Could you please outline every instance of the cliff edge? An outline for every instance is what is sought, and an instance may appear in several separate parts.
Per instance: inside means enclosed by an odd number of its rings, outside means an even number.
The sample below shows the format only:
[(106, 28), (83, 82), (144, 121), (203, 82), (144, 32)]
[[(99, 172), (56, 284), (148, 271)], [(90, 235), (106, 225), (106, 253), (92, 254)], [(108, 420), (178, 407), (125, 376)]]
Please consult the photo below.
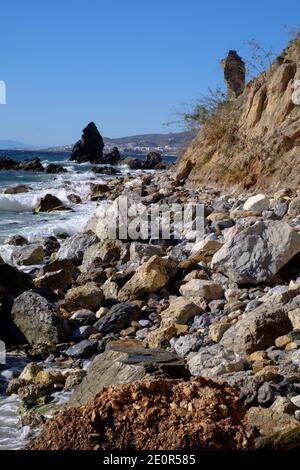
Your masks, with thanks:
[[(221, 105), (213, 116), (208, 119), (196, 137), (183, 153), (176, 164), (176, 176), (178, 181), (183, 177), (188, 183), (227, 186), (237, 184), (247, 189), (256, 187), (267, 188), (271, 186), (275, 188), (284, 184), (295, 188), (300, 182), (300, 82), (295, 81), (300, 79), (300, 33), (288, 45), (266, 70), (257, 77), (245, 85), (243, 91)], [(225, 79), (230, 91), (230, 83), (224, 69)], [(240, 60), (238, 66), (241, 74), (243, 74)], [(224, 58), (221, 64), (224, 68)]]

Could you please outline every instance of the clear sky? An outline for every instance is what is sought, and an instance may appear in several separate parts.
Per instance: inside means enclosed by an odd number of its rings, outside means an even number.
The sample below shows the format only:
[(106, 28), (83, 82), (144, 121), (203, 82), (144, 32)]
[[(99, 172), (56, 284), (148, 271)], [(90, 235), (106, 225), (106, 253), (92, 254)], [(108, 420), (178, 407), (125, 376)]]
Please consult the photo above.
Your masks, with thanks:
[(166, 127), (162, 124), (169, 120), (172, 110), (206, 92), (207, 88), (222, 84), (223, 78), (219, 62), (229, 49), (237, 49), (242, 56), (248, 54), (242, 43), (254, 37), (265, 47), (272, 45), (276, 52), (280, 52), (290, 38), (284, 25), (291, 27), (299, 24), (300, 0), (253, 0), (249, 3), (238, 0), (217, 1), (183, 0), (9, 0), (0, 4), (0, 21), (1, 55), (0, 78), (7, 84), (7, 105), (0, 105), (0, 139), (13, 139), (32, 144), (60, 145), (74, 142), (80, 136), (82, 127), (91, 120), (95, 121), (103, 135), (113, 137), (143, 133), (177, 131), (179, 126)]

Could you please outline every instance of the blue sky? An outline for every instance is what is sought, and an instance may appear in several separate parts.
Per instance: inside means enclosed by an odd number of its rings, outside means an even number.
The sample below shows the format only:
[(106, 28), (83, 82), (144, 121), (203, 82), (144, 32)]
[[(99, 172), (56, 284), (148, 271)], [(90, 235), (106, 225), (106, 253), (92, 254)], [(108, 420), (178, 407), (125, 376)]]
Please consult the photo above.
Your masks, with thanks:
[(248, 54), (243, 42), (255, 37), (264, 47), (273, 46), (275, 52), (280, 52), (290, 38), (285, 25), (291, 27), (299, 24), (299, 1), (254, 0), (244, 3), (239, 0), (216, 1), (184, 0), (43, 0), (13, 0), (1, 3), (0, 18), (1, 57), (0, 78), (7, 83), (7, 105), (0, 105), (0, 139), (17, 139), (28, 143), (59, 145), (73, 142), (80, 136), (81, 130), (87, 122), (94, 120), (103, 135), (113, 137), (142, 133), (176, 131), (180, 128), (176, 125), (166, 128), (163, 124), (168, 121), (173, 110), (205, 93), (208, 87), (213, 87), (224, 82), (219, 62), (229, 49), (237, 49), (242, 56)]

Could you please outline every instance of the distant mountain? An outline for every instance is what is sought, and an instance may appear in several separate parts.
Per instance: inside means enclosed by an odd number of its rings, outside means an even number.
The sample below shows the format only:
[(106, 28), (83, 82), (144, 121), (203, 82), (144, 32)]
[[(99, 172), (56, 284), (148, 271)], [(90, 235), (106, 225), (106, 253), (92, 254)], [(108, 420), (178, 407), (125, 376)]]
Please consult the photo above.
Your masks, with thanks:
[[(117, 146), (121, 152), (126, 154), (144, 153), (152, 151), (158, 151), (165, 154), (173, 155), (177, 155), (185, 148), (189, 145), (196, 135), (197, 131), (185, 131), (185, 132), (161, 134), (144, 134), (125, 137), (109, 138), (104, 136), (105, 151), (110, 151), (115, 146)], [(71, 151), (73, 145), (67, 145), (63, 146), (49, 148), (50, 151)]]
[(0, 149), (27, 149), (32, 148), (35, 146), (31, 146), (22, 142), (13, 140), (0, 140)]
[[(104, 137), (105, 147), (105, 151), (109, 151), (116, 145), (122, 153), (144, 153), (152, 151), (158, 151), (165, 154), (173, 155), (177, 155), (185, 148), (186, 148), (196, 135), (196, 131), (183, 131), (185, 132), (161, 134), (146, 134), (115, 138), (110, 138)], [(19, 141), (9, 140), (0, 140), (0, 149), (37, 150), (45, 150), (58, 152), (71, 151), (73, 145), (56, 146), (50, 147), (44, 146), (30, 145)]]
[(127, 137), (115, 138), (104, 138), (104, 142), (107, 144), (130, 145), (138, 147), (160, 147), (169, 146), (174, 147), (179, 146), (183, 146), (191, 141), (196, 134), (196, 132), (192, 131), (186, 131), (178, 133), (156, 134), (148, 134), (136, 135)]

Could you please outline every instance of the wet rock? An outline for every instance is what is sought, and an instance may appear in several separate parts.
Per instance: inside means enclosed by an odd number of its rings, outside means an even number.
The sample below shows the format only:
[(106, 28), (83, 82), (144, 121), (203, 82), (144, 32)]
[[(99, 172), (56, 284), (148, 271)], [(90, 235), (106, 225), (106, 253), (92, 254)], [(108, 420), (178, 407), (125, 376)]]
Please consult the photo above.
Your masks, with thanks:
[(20, 235), (14, 235), (5, 240), (5, 243), (8, 244), (16, 246), (23, 246), (28, 244), (28, 240), (24, 237)]
[(53, 392), (54, 388), (53, 384), (48, 383), (44, 384), (29, 384), (22, 387), (18, 389), (18, 395), (20, 399), (27, 408), (30, 408), (40, 403), (42, 404), (44, 403), (39, 400), (43, 397), (45, 397)]
[(92, 339), (86, 339), (82, 341), (73, 346), (72, 346), (66, 350), (65, 354), (71, 357), (76, 358), (84, 359), (90, 357), (97, 352), (98, 348), (98, 340)]
[(95, 323), (94, 327), (101, 333), (105, 334), (112, 333), (118, 333), (122, 330), (130, 326), (132, 321), (139, 321), (140, 311), (139, 307), (129, 302), (124, 303), (116, 304), (99, 320)]
[(148, 380), (131, 384), (121, 384), (112, 386), (102, 391), (82, 407), (69, 409), (46, 423), (43, 433), (31, 443), (30, 449), (83, 449), (87, 450), (98, 449), (150, 449), (154, 450), (213, 449), (251, 449), (253, 445), (244, 417), (246, 412), (231, 387), (203, 378), (198, 378), (187, 382), (176, 380)]
[(37, 293), (33, 291), (26, 291), (14, 300), (11, 314), (15, 325), (20, 331), (28, 343), (32, 345), (37, 345), (41, 344), (54, 345), (68, 340), (69, 331), (66, 322), (59, 314), (57, 305), (53, 304)]
[(10, 158), (5, 156), (0, 156), (0, 170), (12, 170), (17, 169), (18, 164), (19, 163)]
[(31, 160), (25, 160), (21, 161), (18, 165), (18, 170), (28, 171), (39, 172), (44, 172), (44, 168), (39, 158), (35, 158)]
[(5, 188), (4, 193), (5, 194), (17, 194), (24, 193), (28, 192), (29, 188), (27, 185), (15, 185), (17, 186), (12, 186)]
[(50, 194), (46, 194), (45, 196), (40, 199), (34, 207), (33, 210), (38, 213), (41, 212), (50, 212), (60, 210), (64, 210), (65, 208), (62, 202), (57, 197)]
[(101, 166), (96, 166), (91, 168), (91, 170), (93, 173), (100, 174), (111, 175), (115, 175), (120, 174), (120, 171), (110, 166), (106, 166), (100, 165)]
[(102, 158), (102, 163), (105, 164), (115, 165), (118, 163), (119, 163), (121, 157), (119, 152), (118, 147), (113, 147), (113, 148), (110, 153), (105, 154)]
[(97, 311), (101, 306), (104, 299), (103, 293), (100, 288), (95, 282), (89, 282), (84, 285), (70, 289), (65, 295), (65, 299), (69, 304), (75, 308), (81, 307), (82, 308), (88, 309), (93, 311)]
[(186, 283), (182, 285), (179, 290), (182, 295), (186, 297), (195, 296), (203, 297), (208, 300), (213, 300), (220, 299), (224, 296), (224, 291), (221, 285), (213, 281), (207, 280), (197, 279), (193, 279)]
[(90, 200), (93, 201), (97, 201), (99, 198), (100, 200), (107, 197), (106, 193), (110, 190), (109, 186), (107, 184), (103, 183), (96, 183), (98, 184), (92, 183), (91, 186), (91, 191), (89, 197)]
[(70, 202), (74, 204), (80, 204), (82, 201), (81, 197), (79, 195), (72, 193), (67, 196), (67, 197)]
[(42, 246), (33, 244), (31, 245), (26, 245), (21, 247), (14, 250), (12, 254), (12, 258), (15, 263), (19, 265), (23, 265), (28, 266), (37, 264), (43, 261), (44, 257), (44, 251)]
[(88, 248), (90, 246), (97, 242), (98, 240), (97, 236), (93, 232), (90, 231), (77, 234), (68, 238), (62, 243), (60, 248), (55, 257), (60, 260), (65, 259), (72, 261), (74, 265), (79, 265), (82, 261), (84, 253)]
[(87, 162), (94, 163), (100, 163), (102, 162), (104, 143), (102, 137), (99, 132), (94, 122), (91, 122), (83, 129), (81, 139), (74, 144), (70, 158), (71, 161), (75, 161), (79, 163)]
[(67, 171), (63, 166), (52, 163), (50, 165), (49, 163), (45, 169), (45, 172), (51, 174), (67, 173)]
[(126, 165), (131, 169), (142, 169), (142, 161), (136, 158), (132, 157), (127, 157), (120, 161), (122, 165)]
[(161, 155), (157, 152), (150, 152), (145, 158), (143, 162), (143, 168), (146, 169), (153, 169), (158, 168), (162, 161), (162, 159)]
[(225, 348), (219, 345), (214, 345), (203, 348), (199, 352), (190, 354), (187, 360), (188, 367), (192, 375), (197, 376), (217, 377), (223, 374), (233, 372), (238, 372), (243, 370), (245, 366), (244, 360), (237, 354), (233, 351)]
[(261, 221), (245, 229), (233, 238), (224, 244), (222, 248), (215, 254), (212, 260), (212, 268), (218, 270), (230, 278), (230, 280), (241, 284), (250, 283), (257, 284), (269, 280), (295, 255), (300, 251), (300, 234), (293, 230), (288, 224), (281, 221)]
[(45, 255), (49, 257), (54, 253), (60, 248), (60, 244), (57, 239), (57, 238), (53, 236), (48, 236), (50, 237), (46, 237), (42, 242)]

